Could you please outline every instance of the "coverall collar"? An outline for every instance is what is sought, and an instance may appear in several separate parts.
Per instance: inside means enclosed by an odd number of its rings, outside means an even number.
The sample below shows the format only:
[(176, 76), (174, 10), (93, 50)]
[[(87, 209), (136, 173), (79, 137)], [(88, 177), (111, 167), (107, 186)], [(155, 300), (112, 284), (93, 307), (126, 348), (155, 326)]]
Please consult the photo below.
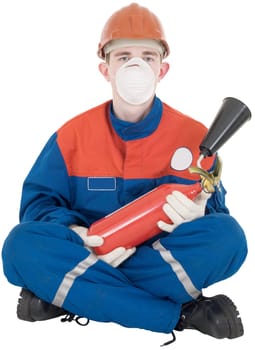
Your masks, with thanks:
[(148, 136), (154, 132), (158, 126), (162, 115), (162, 109), (163, 109), (161, 100), (159, 98), (155, 97), (151, 111), (148, 114), (144, 119), (140, 121), (135, 123), (121, 120), (117, 118), (114, 114), (113, 109), (111, 103), (110, 110), (110, 118), (112, 125), (114, 129), (117, 133), (124, 141), (128, 141), (143, 138)]

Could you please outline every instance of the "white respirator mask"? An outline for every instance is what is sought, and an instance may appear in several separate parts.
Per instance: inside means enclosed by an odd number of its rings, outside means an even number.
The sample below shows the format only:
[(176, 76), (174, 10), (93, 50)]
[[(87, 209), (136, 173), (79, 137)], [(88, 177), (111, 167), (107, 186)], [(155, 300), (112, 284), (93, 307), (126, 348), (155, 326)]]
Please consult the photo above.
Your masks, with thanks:
[(138, 105), (142, 104), (146, 102), (154, 95), (156, 86), (156, 78), (154, 73), (151, 67), (142, 59), (138, 57), (134, 57), (120, 67), (116, 73), (115, 79), (117, 92), (122, 99), (128, 103), (134, 105)]

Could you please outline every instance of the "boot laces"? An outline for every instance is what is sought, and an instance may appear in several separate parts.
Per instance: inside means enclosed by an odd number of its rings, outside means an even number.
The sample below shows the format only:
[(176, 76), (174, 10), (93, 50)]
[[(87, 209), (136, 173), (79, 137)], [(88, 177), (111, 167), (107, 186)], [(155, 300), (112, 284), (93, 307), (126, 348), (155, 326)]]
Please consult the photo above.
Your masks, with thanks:
[[(90, 320), (86, 318), (78, 316), (72, 313), (67, 313), (62, 319), (61, 317), (61, 322), (70, 322), (75, 321), (78, 325), (82, 326), (86, 326), (89, 324)], [(166, 342), (159, 346), (161, 346), (161, 347), (169, 345), (176, 341), (176, 337), (174, 332), (172, 330), (171, 335), (172, 333), (172, 339)], [(83, 320), (85, 321), (80, 321)]]
[(72, 313), (67, 313), (62, 319), (61, 317), (61, 322), (70, 322), (75, 321), (78, 325), (82, 326), (86, 326), (88, 325), (90, 320), (84, 317), (78, 316)]
[(176, 337), (174, 332), (172, 330), (171, 335), (172, 333), (172, 339), (166, 342), (159, 346), (161, 347), (169, 345), (175, 342), (176, 341)]

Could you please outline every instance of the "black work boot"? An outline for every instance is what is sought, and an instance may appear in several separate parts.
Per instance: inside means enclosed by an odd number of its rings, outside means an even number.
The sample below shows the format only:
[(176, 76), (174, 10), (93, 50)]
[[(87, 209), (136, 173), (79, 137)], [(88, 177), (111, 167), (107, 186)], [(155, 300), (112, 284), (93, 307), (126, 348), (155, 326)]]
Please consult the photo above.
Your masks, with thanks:
[(228, 338), (230, 339), (239, 337), (243, 335), (243, 325), (237, 309), (233, 302), (226, 295), (218, 295), (213, 297), (205, 297), (201, 296), (197, 299), (183, 305), (180, 319), (175, 329), (179, 331), (186, 329), (192, 329), (197, 330), (203, 333), (219, 339)]
[(18, 302), (17, 309), (17, 316), (19, 319), (32, 322), (37, 321), (41, 321), (50, 319), (58, 317), (62, 315), (66, 315), (68, 312), (63, 309), (48, 303), (37, 297), (33, 293), (26, 289), (22, 288)]

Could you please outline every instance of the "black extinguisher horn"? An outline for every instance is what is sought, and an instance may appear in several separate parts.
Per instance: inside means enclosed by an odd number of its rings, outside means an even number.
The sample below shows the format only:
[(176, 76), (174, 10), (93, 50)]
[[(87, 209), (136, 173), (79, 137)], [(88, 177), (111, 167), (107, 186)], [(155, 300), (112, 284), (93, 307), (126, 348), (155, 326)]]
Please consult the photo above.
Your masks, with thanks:
[(221, 146), (247, 121), (251, 119), (251, 111), (244, 103), (237, 99), (232, 97), (225, 97), (222, 104), (207, 133), (205, 137), (199, 146), (200, 150), (200, 154), (204, 157), (211, 156), (216, 153)]

